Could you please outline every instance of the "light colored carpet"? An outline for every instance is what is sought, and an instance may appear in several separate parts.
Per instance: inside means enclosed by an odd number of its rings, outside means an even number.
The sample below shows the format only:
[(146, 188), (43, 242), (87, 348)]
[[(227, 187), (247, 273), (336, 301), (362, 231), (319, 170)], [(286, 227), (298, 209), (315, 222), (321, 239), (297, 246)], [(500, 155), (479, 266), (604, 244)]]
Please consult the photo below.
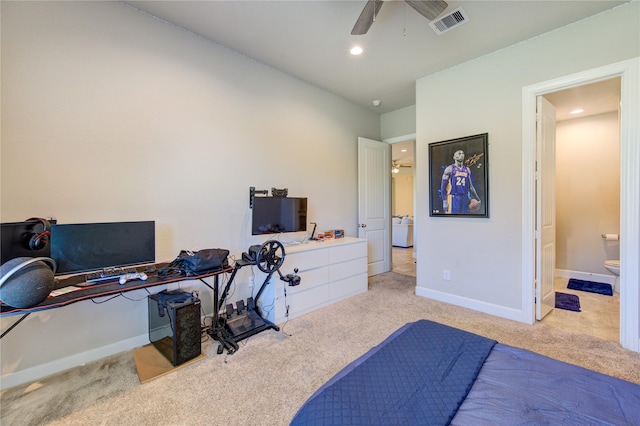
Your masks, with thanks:
[(480, 334), (510, 345), (524, 348), (640, 384), (640, 354), (622, 349), (619, 344), (537, 323), (531, 326), (415, 296), (415, 278), (391, 272), (373, 277), (369, 280), (370, 291), (290, 321), (283, 328), (283, 332), (265, 331), (242, 342), (239, 351), (232, 355), (216, 355), (217, 342), (207, 341), (202, 344), (207, 358), (141, 385), (138, 378), (132, 350), (42, 380), (36, 383), (9, 389), (1, 397), (1, 424), (6, 425), (195, 425), (200, 424), (251, 425), (287, 425), (297, 410), (316, 389), (342, 368), (407, 322), (425, 318)]

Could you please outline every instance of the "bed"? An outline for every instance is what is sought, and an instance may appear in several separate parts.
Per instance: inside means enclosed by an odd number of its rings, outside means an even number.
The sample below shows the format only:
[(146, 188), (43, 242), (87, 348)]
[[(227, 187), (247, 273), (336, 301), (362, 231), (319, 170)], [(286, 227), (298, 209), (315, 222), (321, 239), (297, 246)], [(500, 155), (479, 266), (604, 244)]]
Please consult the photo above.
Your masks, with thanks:
[(378, 345), (348, 365), (322, 386), (304, 403), (292, 420), (291, 425), (520, 425), (525, 424), (640, 425), (640, 385), (546, 357), (527, 350), (512, 347), (472, 333), (427, 320), (420, 320), (403, 326)]

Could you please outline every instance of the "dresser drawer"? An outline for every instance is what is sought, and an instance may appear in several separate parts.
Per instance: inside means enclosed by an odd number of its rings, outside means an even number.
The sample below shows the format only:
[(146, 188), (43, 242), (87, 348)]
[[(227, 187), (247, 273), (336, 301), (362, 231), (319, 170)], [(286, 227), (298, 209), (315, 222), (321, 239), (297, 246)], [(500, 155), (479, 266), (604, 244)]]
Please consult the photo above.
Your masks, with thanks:
[(361, 242), (332, 247), (329, 250), (329, 257), (328, 262), (331, 264), (362, 257), (367, 257), (367, 246), (366, 241)]
[(329, 287), (328, 297), (330, 302), (340, 300), (361, 293), (368, 291), (368, 278), (367, 273), (360, 273), (360, 274), (336, 281), (332, 282), (328, 287)]
[(355, 259), (339, 263), (329, 265), (329, 274), (328, 281), (331, 282), (355, 275), (359, 274), (367, 270), (367, 258), (365, 257)]
[(281, 270), (284, 274), (292, 272), (294, 268), (298, 268), (300, 272), (328, 265), (329, 253), (329, 249), (324, 248), (305, 252), (301, 252), (285, 253), (285, 259)]

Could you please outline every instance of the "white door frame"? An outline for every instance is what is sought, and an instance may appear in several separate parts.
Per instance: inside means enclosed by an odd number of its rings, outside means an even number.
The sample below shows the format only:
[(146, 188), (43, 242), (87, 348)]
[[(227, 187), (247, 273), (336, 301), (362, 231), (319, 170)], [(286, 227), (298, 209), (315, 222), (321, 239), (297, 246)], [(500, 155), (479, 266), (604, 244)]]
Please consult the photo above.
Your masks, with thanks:
[(620, 235), (620, 260), (621, 264), (620, 287), (620, 344), (627, 349), (640, 352), (640, 318), (639, 314), (640, 296), (640, 268), (638, 260), (640, 256), (640, 170), (640, 126), (637, 119), (640, 115), (640, 57), (625, 61), (524, 87), (522, 93), (522, 233), (522, 302), (523, 318), (529, 318), (532, 325), (535, 320), (534, 298), (535, 262), (535, 218), (536, 188), (535, 184), (536, 114), (536, 97), (547, 93), (617, 77), (621, 77), (620, 150), (621, 155), (620, 168)]
[(417, 263), (417, 256), (418, 242), (416, 237), (417, 233), (417, 226), (416, 203), (415, 201), (417, 196), (416, 191), (415, 179), (416, 177), (416, 166), (417, 160), (415, 152), (416, 151), (415, 147), (417, 139), (417, 133), (412, 133), (414, 134), (409, 134), (391, 138), (383, 139), (383, 141), (391, 145), (396, 143), (414, 141), (414, 159), (413, 157), (414, 165), (413, 169), (414, 171), (413, 202), (413, 212), (412, 212), (414, 220), (413, 234), (413, 238), (414, 244), (412, 250), (413, 250), (412, 257)]

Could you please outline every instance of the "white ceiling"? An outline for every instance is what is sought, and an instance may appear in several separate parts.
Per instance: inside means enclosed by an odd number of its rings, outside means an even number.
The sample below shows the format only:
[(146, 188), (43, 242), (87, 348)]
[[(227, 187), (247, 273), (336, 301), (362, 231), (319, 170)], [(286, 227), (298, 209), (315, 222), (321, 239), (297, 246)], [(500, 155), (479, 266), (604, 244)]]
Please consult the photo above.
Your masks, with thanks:
[[(621, 82), (620, 77), (580, 86), (544, 95), (544, 97), (556, 107), (556, 120), (561, 121), (609, 112), (618, 110), (620, 105), (621, 87)], [(571, 112), (577, 109), (582, 109), (583, 112), (575, 114)]]
[(400, 166), (406, 166), (410, 167), (414, 165), (415, 145), (415, 140), (411, 140), (413, 141), (400, 142), (392, 144), (391, 149), (391, 154), (392, 162)]
[[(384, 113), (415, 104), (415, 81), (422, 77), (580, 20), (627, 2), (610, 0), (534, 1), (521, 0), (499, 1), (448, 1), (449, 5), (441, 17), (461, 6), (468, 17), (468, 22), (440, 35), (435, 34), (425, 19), (402, 1), (386, 1), (367, 35), (353, 36), (349, 33), (365, 4), (365, 0), (231, 1), (163, 1), (128, 1), (129, 5), (206, 38), (290, 75), (329, 91), (379, 113)], [(350, 55), (349, 50), (357, 43), (365, 52), (359, 56)], [(372, 103), (374, 99), (382, 101), (377, 108)]]

